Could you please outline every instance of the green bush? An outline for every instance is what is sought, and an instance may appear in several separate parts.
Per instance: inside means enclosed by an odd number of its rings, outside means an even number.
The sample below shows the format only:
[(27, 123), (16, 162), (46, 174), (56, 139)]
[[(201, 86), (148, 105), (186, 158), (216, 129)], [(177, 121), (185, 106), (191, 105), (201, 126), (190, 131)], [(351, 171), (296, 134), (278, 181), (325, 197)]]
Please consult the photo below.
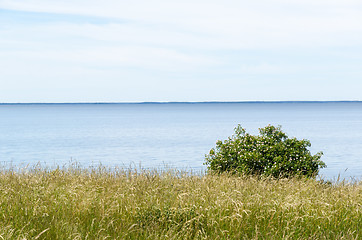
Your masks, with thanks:
[(309, 178), (314, 178), (318, 173), (320, 168), (327, 166), (320, 159), (323, 153), (319, 152), (313, 156), (307, 148), (311, 146), (310, 141), (304, 139), (300, 140), (294, 138), (290, 138), (281, 130), (281, 126), (276, 127), (271, 125), (259, 129), (260, 135), (255, 136), (247, 133), (239, 124), (235, 129), (235, 134), (224, 141), (217, 141), (216, 148), (211, 149), (209, 153), (205, 157), (206, 163), (209, 171), (219, 173), (226, 172), (246, 174), (280, 177), (305, 176)]

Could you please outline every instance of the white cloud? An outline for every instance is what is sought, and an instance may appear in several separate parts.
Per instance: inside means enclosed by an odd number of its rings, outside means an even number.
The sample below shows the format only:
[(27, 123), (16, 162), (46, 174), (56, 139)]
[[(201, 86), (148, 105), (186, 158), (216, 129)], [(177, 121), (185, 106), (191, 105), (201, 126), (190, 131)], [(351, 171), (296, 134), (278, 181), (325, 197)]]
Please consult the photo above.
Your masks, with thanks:
[[(334, 0), (272, 0), (241, 1), (231, 0), (220, 1), (212, 0), (187, 0), (183, 1), (139, 0), (127, 1), (105, 0), (101, 2), (92, 0), (57, 1), (53, 0), (0, 0), (0, 8), (25, 11), (80, 15), (84, 17), (99, 17), (111, 20), (101, 24), (94, 24), (72, 21), (72, 16), (66, 17), (61, 21), (41, 22), (27, 22), (21, 21), (0, 27), (0, 64), (2, 68), (2, 89), (29, 88), (33, 85), (45, 90), (38, 95), (45, 99), (61, 89), (65, 89), (62, 94), (72, 89), (74, 100), (79, 92), (93, 96), (101, 96), (98, 90), (103, 93), (111, 92), (116, 100), (119, 93), (115, 90), (121, 87), (124, 98), (119, 100), (178, 100), (171, 97), (176, 96), (180, 99), (190, 93), (194, 94), (192, 100), (224, 100), (220, 97), (211, 99), (214, 93), (222, 93), (225, 100), (240, 100), (238, 92), (250, 88), (248, 99), (254, 100), (259, 90), (271, 99), (278, 95), (278, 91), (270, 92), (263, 84), (277, 90), (292, 86), (294, 80), (307, 92), (311, 84), (316, 81), (325, 83), (348, 72), (354, 72), (354, 81), (362, 74), (359, 67), (362, 44), (362, 2), (355, 0), (338, 1)], [(328, 62), (327, 51), (345, 48), (356, 49), (352, 58), (351, 52), (336, 51), (332, 59), (343, 58), (347, 63)], [(147, 93), (152, 84), (158, 84), (160, 90), (153, 93)], [(298, 96), (304, 98), (295, 91), (291, 91), (287, 97)], [(343, 85), (335, 83), (330, 85), (341, 89)], [(143, 91), (135, 90), (138, 86), (146, 86)], [(277, 54), (270, 56), (270, 51), (278, 52), (281, 56)], [(3, 79), (10, 79), (6, 84)], [(300, 54), (306, 50), (306, 55)]]
[(244, 49), (253, 48), (271, 48), (287, 46), (326, 46), (358, 44), (362, 41), (362, 24), (362, 3), (358, 1), (328, 1), (324, 0), (310, 1), (267, 1), (263, 0), (257, 1), (206, 1), (202, 0), (196, 1), (153, 1), (137, 0), (125, 2), (106, 0), (99, 5), (99, 1), (82, 0), (74, 1), (54, 1), (50, 0), (44, 1), (36, 0), (24, 1), (4, 0), (0, 6), (13, 9), (44, 12), (77, 14), (113, 18), (131, 21), (129, 25), (123, 26), (103, 26), (93, 29), (81, 30), (79, 31), (91, 37), (112, 40), (119, 40), (140, 41), (170, 45), (174, 44), (179, 45), (182, 38), (185, 46), (217, 48)]

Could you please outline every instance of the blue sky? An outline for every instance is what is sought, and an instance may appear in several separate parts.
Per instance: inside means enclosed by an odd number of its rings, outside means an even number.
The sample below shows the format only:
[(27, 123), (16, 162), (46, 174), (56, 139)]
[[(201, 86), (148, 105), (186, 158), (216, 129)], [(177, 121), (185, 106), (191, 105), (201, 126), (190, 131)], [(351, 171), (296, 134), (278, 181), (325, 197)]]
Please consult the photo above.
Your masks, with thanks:
[(138, 0), (127, 1), (105, 0), (101, 2), (92, 0), (57, 1), (53, 0), (0, 0), (0, 102), (132, 102), (155, 101), (243, 101), (324, 100), (362, 100), (362, 2), (355, 0), (266, 0), (244, 1), (186, 0), (182, 1)]

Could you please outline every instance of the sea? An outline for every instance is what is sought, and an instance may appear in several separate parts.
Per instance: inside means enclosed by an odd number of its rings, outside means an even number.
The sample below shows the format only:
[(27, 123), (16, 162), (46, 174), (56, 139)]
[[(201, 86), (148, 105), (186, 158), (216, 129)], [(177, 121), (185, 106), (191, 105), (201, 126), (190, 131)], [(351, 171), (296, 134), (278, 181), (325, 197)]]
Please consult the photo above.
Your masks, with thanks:
[(162, 169), (169, 168), (198, 172), (206, 172), (205, 155), (214, 147), (217, 140), (224, 140), (233, 134), (235, 127), (239, 124), (252, 134), (258, 134), (258, 129), (269, 124), (281, 126), (283, 131), (290, 137), (310, 140), (311, 144), (310, 151), (314, 154), (320, 151), (324, 153), (322, 160), (328, 165), (318, 173), (321, 179), (362, 179), (362, 102), (207, 102), (205, 103), (82, 103), (52, 104), (0, 104), (0, 161), (2, 166), (33, 166), (38, 164), (49, 167), (64, 166), (75, 162), (84, 167), (100, 165), (109, 167)]

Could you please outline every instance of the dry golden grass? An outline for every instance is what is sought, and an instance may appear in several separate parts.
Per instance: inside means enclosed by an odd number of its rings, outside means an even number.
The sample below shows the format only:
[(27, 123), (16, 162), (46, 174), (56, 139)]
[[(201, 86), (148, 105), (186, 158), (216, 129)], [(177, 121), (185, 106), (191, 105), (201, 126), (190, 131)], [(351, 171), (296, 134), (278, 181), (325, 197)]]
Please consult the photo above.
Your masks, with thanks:
[(362, 239), (362, 184), (358, 182), (351, 184), (343, 182), (328, 184), (306, 179), (264, 179), (253, 177), (241, 177), (225, 175), (211, 175), (191, 174), (177, 170), (159, 171), (145, 171), (117, 169), (107, 169), (103, 167), (85, 169), (74, 166), (65, 168), (49, 169), (36, 167), (19, 170), (1, 170), (0, 175), (0, 239)]

